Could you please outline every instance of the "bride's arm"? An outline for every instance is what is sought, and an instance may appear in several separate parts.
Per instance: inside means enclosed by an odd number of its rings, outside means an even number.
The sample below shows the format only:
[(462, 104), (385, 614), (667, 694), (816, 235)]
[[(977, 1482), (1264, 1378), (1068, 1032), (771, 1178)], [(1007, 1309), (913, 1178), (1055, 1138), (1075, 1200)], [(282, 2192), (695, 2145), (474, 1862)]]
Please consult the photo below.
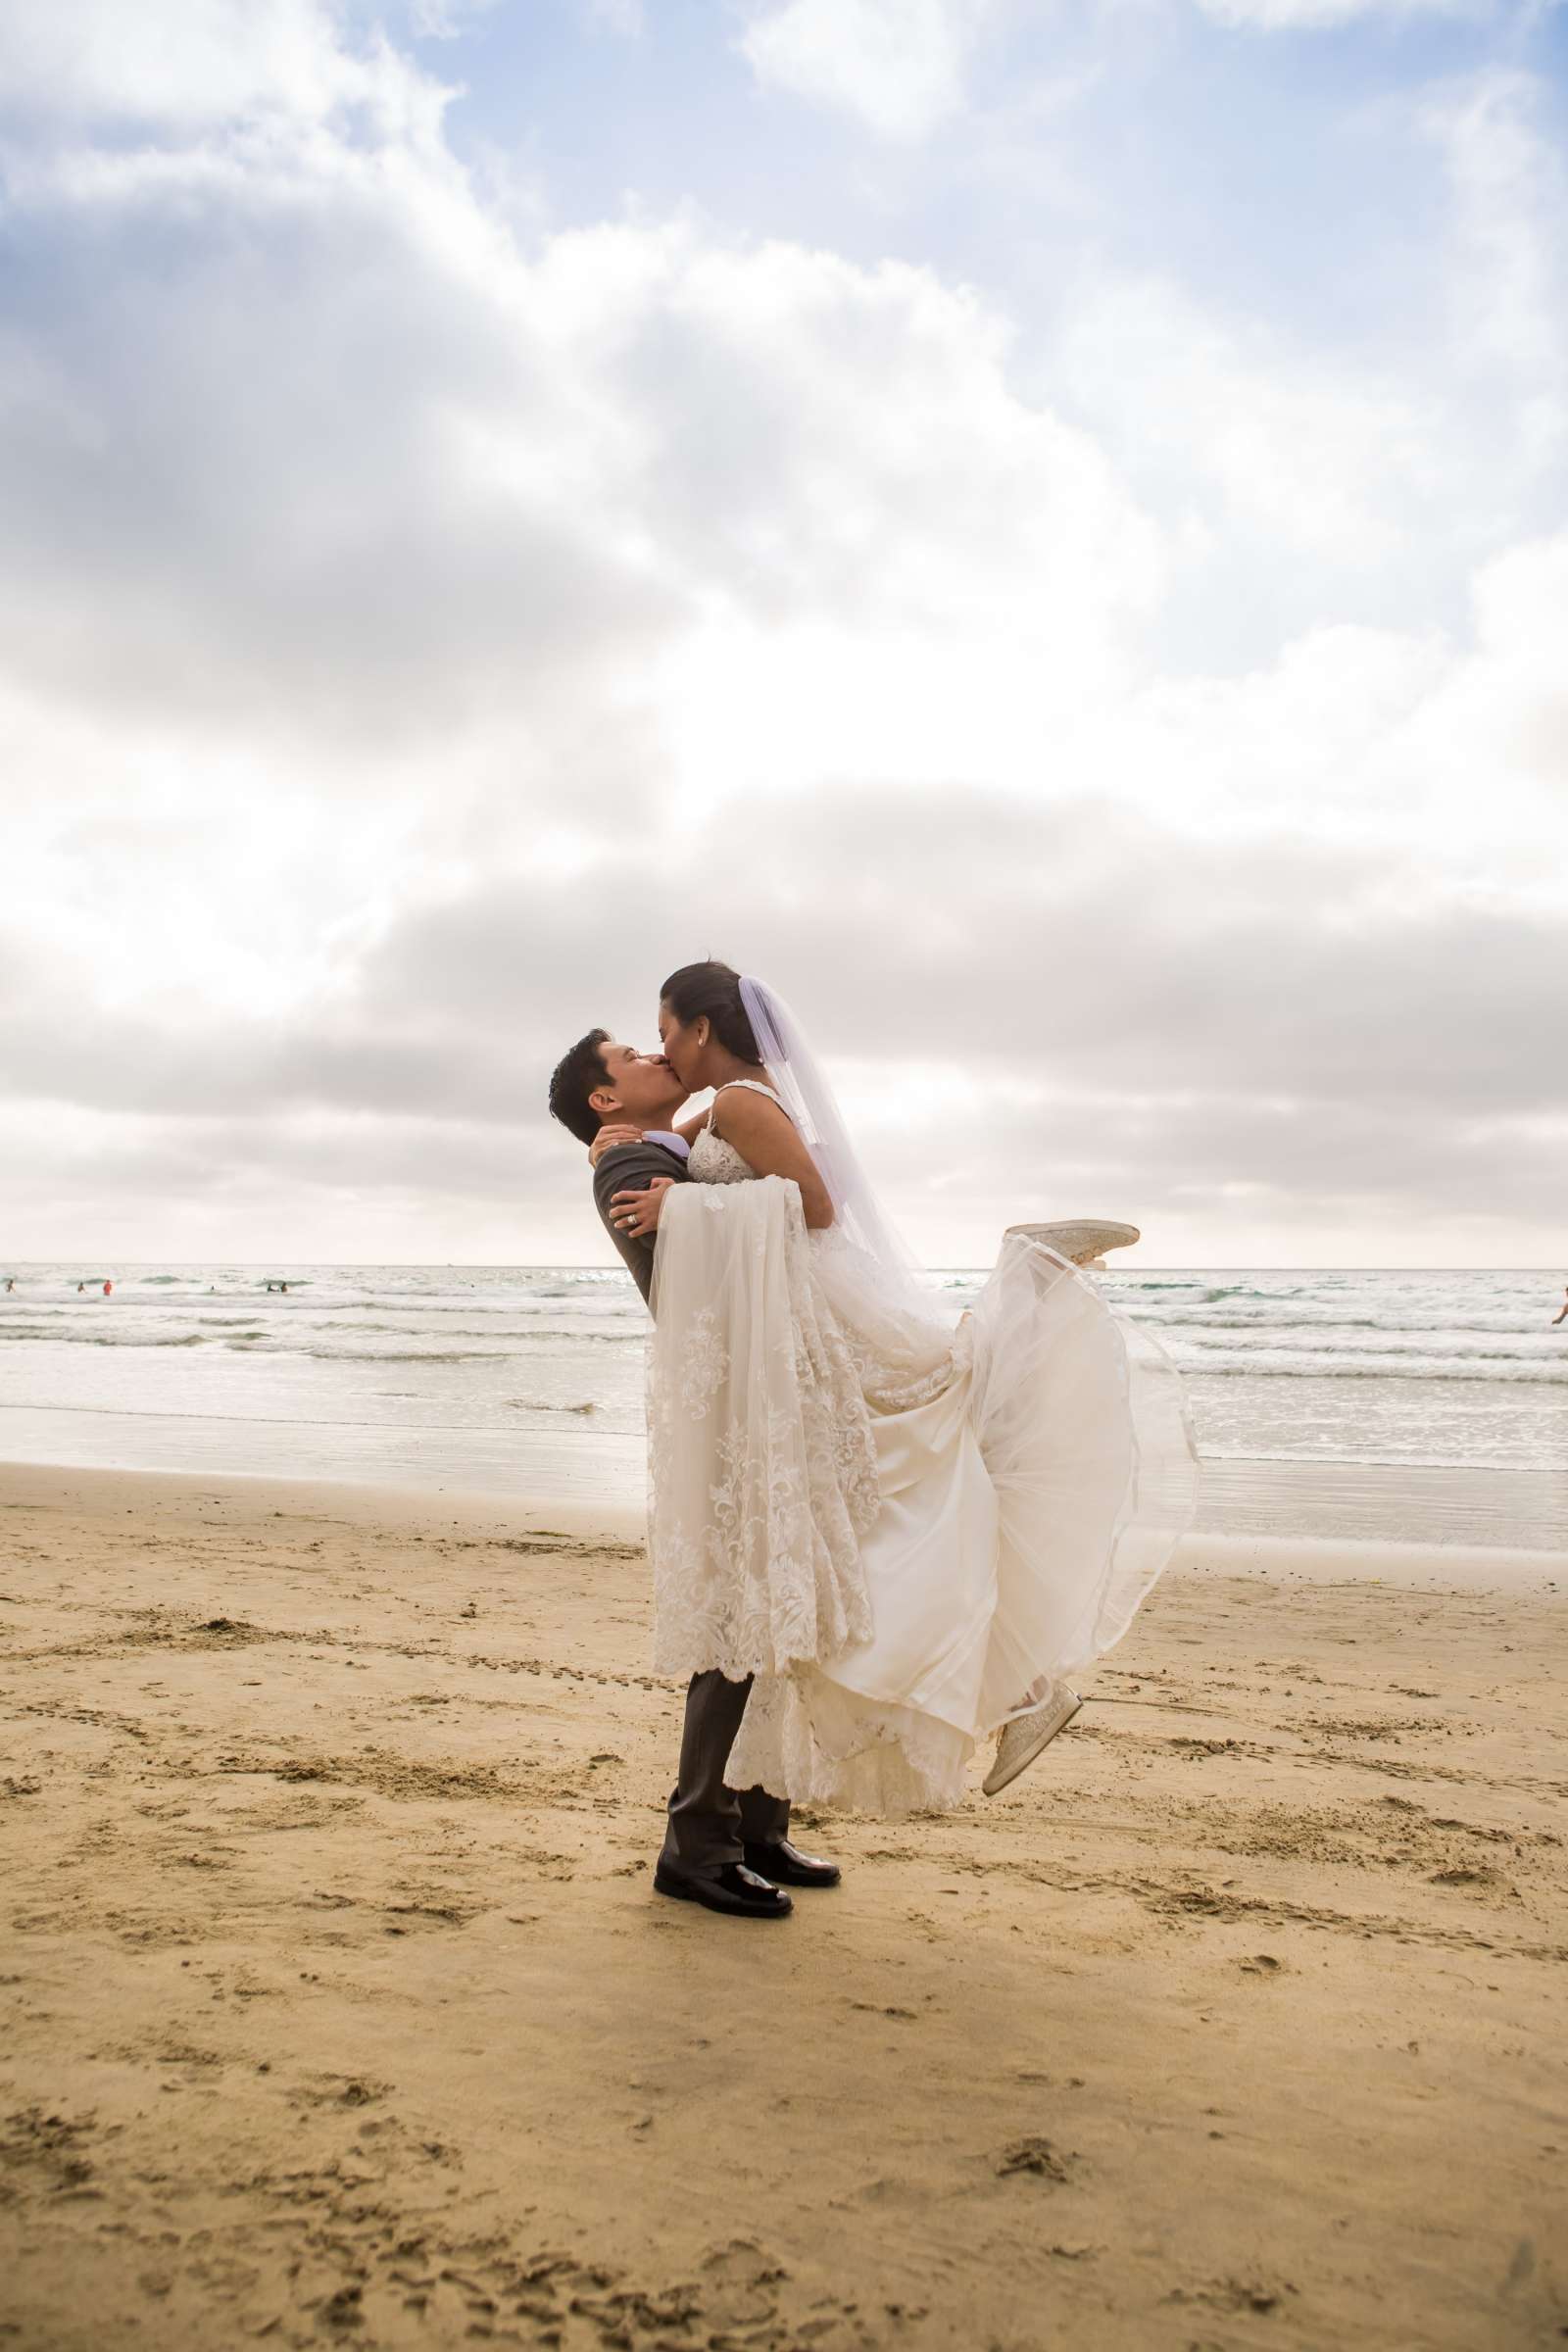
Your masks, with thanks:
[[(589, 1152), (591, 1164), (596, 1170), (603, 1157), (609, 1151), (629, 1143), (640, 1143), (645, 1132), (640, 1128), (624, 1123), (612, 1122), (602, 1127)], [(695, 1142), (696, 1138), (708, 1121), (709, 1112), (703, 1111), (663, 1132), (677, 1133), (689, 1144)]]
[(792, 1121), (779, 1105), (753, 1089), (738, 1087), (727, 1088), (716, 1097), (712, 1114), (715, 1130), (736, 1149), (759, 1175), (779, 1175), (799, 1185), (807, 1228), (825, 1229), (834, 1223), (833, 1205), (825, 1184)]

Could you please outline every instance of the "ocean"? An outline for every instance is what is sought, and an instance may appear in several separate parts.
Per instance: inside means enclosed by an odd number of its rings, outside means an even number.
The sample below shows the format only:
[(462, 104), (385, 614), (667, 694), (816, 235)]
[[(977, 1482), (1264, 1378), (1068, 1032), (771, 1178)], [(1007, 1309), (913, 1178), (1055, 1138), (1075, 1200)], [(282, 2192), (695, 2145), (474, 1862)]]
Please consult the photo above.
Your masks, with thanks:
[[(308, 1477), (501, 1494), (635, 1502), (642, 1493), (643, 1304), (621, 1268), (25, 1264), (8, 1269), (16, 1288), (0, 1297), (0, 1459), (47, 1463)], [(1183, 1370), (1205, 1477), (1204, 1524), (1229, 1531), (1371, 1535), (1559, 1547), (1568, 1537), (1568, 1324), (1550, 1327), (1563, 1295), (1560, 1275), (1529, 1272), (1164, 1270), (1125, 1267), (1097, 1277), (1129, 1318), (1155, 1333)], [(976, 1271), (945, 1270), (930, 1279), (956, 1319), (984, 1278)]]

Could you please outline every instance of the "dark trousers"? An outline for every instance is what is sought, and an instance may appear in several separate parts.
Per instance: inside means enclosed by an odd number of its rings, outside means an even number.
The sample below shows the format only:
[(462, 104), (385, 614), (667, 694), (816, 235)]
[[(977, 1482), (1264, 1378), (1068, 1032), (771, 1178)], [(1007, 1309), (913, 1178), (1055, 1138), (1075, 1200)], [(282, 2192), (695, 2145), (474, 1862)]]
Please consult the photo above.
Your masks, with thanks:
[(752, 1681), (732, 1682), (713, 1669), (693, 1677), (687, 1693), (676, 1788), (671, 1793), (662, 1858), (690, 1876), (715, 1878), (727, 1863), (742, 1861), (743, 1843), (775, 1842), (788, 1837), (790, 1813), (789, 1801), (757, 1788), (738, 1793), (724, 1783), (725, 1768), (745, 1711)]

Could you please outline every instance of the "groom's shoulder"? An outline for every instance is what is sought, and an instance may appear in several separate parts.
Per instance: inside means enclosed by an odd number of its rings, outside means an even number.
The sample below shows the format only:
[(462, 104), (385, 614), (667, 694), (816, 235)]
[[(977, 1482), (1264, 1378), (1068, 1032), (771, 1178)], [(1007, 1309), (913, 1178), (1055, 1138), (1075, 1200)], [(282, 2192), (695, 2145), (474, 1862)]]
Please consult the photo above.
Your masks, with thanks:
[(599, 1170), (611, 1164), (638, 1160), (656, 1162), (660, 1173), (672, 1173), (685, 1176), (687, 1172), (685, 1160), (669, 1148), (647, 1137), (614, 1145), (603, 1153), (598, 1163)]
[(689, 1173), (681, 1158), (664, 1147), (645, 1139), (613, 1146), (603, 1154), (592, 1173), (593, 1191), (602, 1203), (613, 1189), (631, 1189), (631, 1180), (640, 1178), (645, 1182), (655, 1177), (670, 1177), (683, 1182)]

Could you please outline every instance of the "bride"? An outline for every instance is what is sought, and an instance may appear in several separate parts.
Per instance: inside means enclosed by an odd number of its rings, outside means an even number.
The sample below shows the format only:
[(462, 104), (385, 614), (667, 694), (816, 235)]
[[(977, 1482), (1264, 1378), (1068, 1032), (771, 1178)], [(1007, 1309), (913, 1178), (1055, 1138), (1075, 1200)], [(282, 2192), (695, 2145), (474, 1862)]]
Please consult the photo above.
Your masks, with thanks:
[(1197, 1468), (1175, 1369), (1070, 1262), (1023, 1231), (1008, 1233), (973, 1310), (956, 1327), (883, 1214), (857, 1162), (826, 1081), (786, 1005), (762, 984), (710, 960), (676, 971), (661, 993), (663, 1054), (689, 1092), (713, 1089), (711, 1110), (684, 1124), (690, 1182), (618, 1197), (612, 1214), (627, 1231), (657, 1230), (649, 1372), (650, 1548), (660, 1672), (756, 1678), (725, 1778), (730, 1785), (891, 1814), (956, 1803), (978, 1741), (1001, 1732), (990, 1790), (1021, 1770), (1077, 1704), (1064, 1682), (1119, 1640), (1190, 1520)]

